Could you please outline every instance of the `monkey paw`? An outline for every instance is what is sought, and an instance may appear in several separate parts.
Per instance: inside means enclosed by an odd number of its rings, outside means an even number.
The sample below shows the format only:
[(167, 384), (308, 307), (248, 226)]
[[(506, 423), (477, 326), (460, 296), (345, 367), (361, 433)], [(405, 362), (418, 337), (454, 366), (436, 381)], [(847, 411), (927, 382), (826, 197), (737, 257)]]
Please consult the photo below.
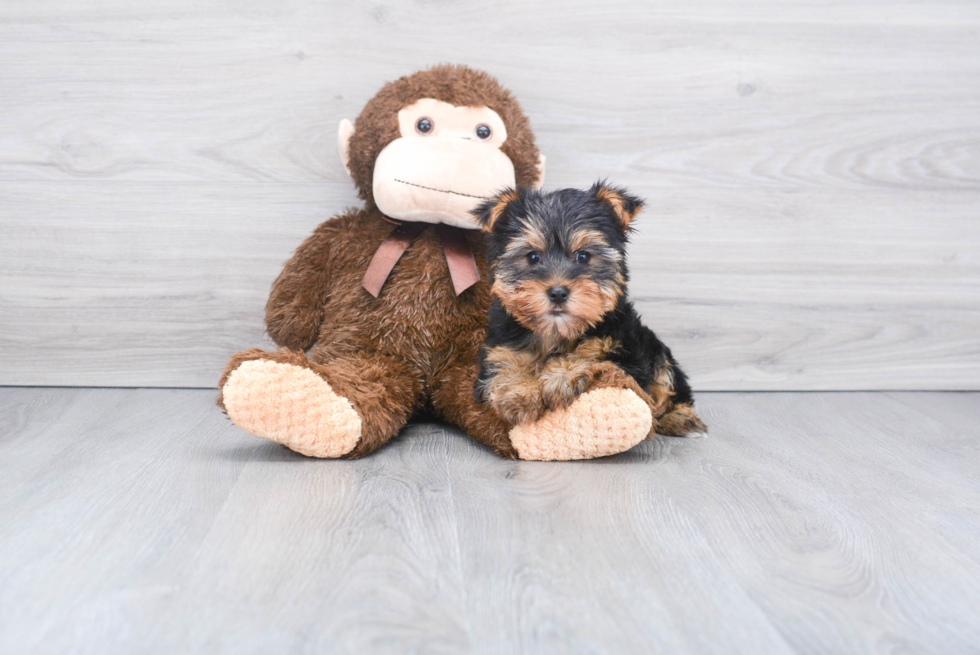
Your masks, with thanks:
[(361, 419), (348, 400), (336, 394), (329, 384), (312, 370), (301, 366), (264, 359), (255, 359), (244, 362), (230, 374), (222, 389), (223, 402), (228, 415), (235, 424), (254, 435), (280, 443), (294, 451), (307, 456), (323, 458), (338, 458), (353, 450), (361, 436)]
[(570, 460), (587, 459), (611, 455), (626, 451), (645, 439), (652, 428), (653, 418), (648, 404), (632, 390), (614, 387), (604, 387), (583, 393), (567, 407), (547, 412), (539, 420), (515, 425), (510, 432), (510, 439), (520, 458), (527, 460)]

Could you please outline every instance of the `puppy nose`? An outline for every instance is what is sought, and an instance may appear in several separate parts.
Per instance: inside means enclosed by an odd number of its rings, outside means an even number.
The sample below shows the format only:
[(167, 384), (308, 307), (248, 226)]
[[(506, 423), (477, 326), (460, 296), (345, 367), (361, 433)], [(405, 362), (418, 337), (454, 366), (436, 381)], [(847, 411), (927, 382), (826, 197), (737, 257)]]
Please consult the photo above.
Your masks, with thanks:
[(567, 287), (563, 286), (554, 286), (547, 290), (547, 295), (552, 302), (556, 304), (562, 304), (568, 299), (569, 291)]

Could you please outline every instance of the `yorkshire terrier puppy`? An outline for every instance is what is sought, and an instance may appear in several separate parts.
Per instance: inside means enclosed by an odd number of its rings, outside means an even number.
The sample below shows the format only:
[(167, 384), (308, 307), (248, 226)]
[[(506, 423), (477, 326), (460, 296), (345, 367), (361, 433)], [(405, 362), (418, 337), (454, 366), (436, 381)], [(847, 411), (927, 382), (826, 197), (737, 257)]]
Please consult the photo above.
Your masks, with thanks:
[(475, 387), (476, 401), (491, 404), (505, 420), (515, 424), (536, 420), (548, 409), (564, 408), (601, 379), (628, 375), (654, 415), (653, 431), (666, 435), (683, 436), (706, 432), (706, 427), (694, 411), (692, 392), (686, 377), (669, 350), (641, 320), (627, 296), (626, 246), (633, 221), (643, 201), (617, 188), (599, 182), (587, 191), (572, 189), (544, 192), (526, 189), (508, 190), (482, 203), (474, 212), (488, 236), (488, 258), (493, 276), (493, 296), (486, 339), (480, 354), (480, 371)]

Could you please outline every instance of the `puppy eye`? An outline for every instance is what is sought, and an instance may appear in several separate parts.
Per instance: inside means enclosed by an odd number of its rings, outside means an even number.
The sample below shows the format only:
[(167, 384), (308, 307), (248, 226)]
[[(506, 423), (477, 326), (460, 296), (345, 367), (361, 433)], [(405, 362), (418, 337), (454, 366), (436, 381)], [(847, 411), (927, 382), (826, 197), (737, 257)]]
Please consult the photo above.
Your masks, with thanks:
[(487, 124), (481, 124), (476, 127), (475, 134), (482, 140), (486, 140), (490, 138), (492, 134), (492, 130)]
[(575, 258), (576, 263), (581, 264), (587, 264), (591, 259), (591, 253), (584, 251), (577, 251)]
[(416, 130), (421, 134), (426, 134), (430, 133), (433, 128), (433, 123), (429, 118), (423, 117), (418, 120), (416, 124)]
[(529, 265), (535, 265), (541, 262), (541, 257), (539, 253), (535, 251), (530, 251), (526, 256), (527, 261)]

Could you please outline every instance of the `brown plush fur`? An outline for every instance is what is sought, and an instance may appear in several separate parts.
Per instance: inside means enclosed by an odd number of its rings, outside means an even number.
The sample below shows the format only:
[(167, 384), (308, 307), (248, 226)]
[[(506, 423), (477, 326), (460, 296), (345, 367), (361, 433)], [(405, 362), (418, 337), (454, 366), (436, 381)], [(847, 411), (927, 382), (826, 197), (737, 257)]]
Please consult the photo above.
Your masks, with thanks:
[[(336, 393), (352, 401), (362, 421), (362, 437), (355, 449), (348, 455), (353, 458), (369, 453), (396, 435), (420, 406), (422, 389), (422, 377), (408, 364), (398, 358), (370, 353), (363, 353), (317, 361), (300, 352), (288, 349), (272, 352), (254, 348), (235, 354), (229, 363), (219, 385), (222, 389), (230, 374), (245, 361), (263, 359), (309, 368), (328, 382)], [(219, 398), (219, 405), (223, 406), (223, 399)]]
[[(261, 358), (308, 368), (327, 381), (336, 393), (348, 399), (362, 420), (361, 440), (347, 457), (362, 457), (395, 436), (413, 414), (425, 410), (456, 424), (506, 458), (518, 456), (508, 436), (511, 428), (490, 406), (477, 404), (473, 396), (479, 347), (484, 342), (490, 295), (483, 234), (475, 230), (465, 233), (475, 257), (482, 280), (456, 297), (442, 246), (433, 227), (427, 227), (414, 241), (392, 271), (377, 299), (362, 288), (362, 278), (374, 253), (393, 228), (376, 207), (371, 196), (374, 161), (381, 149), (397, 135), (397, 110), (421, 98), (429, 97), (459, 105), (485, 105), (498, 112), (507, 125), (508, 138), (502, 149), (513, 160), (518, 185), (536, 183), (538, 152), (527, 120), (515, 99), (489, 75), (462, 67), (439, 66), (385, 85), (358, 116), (350, 150), (350, 170), (367, 208), (349, 211), (322, 224), (297, 250), (275, 282), (265, 311), (268, 334), (284, 349), (273, 353), (254, 348), (238, 353), (231, 360), (219, 385), (223, 388), (231, 373), (245, 361)], [(636, 387), (629, 378), (596, 381), (598, 386)]]
[(285, 349), (274, 353), (252, 348), (233, 356), (219, 385), (223, 387), (231, 371), (249, 359), (265, 358), (311, 368), (352, 403), (364, 422), (361, 441), (350, 457), (365, 455), (392, 438), (415, 412), (428, 407), (447, 420), (457, 424), (504, 456), (515, 456), (506, 434), (509, 428), (489, 407), (477, 405), (472, 397), (478, 349), (484, 337), (489, 294), (481, 233), (467, 232), (467, 239), (476, 256), (482, 280), (456, 297), (442, 248), (433, 227), (426, 228), (407, 250), (391, 274), (378, 298), (371, 297), (360, 284), (370, 258), (392, 227), (377, 210), (352, 211), (322, 224), (298, 249), (274, 284), (267, 308), (268, 334)]

